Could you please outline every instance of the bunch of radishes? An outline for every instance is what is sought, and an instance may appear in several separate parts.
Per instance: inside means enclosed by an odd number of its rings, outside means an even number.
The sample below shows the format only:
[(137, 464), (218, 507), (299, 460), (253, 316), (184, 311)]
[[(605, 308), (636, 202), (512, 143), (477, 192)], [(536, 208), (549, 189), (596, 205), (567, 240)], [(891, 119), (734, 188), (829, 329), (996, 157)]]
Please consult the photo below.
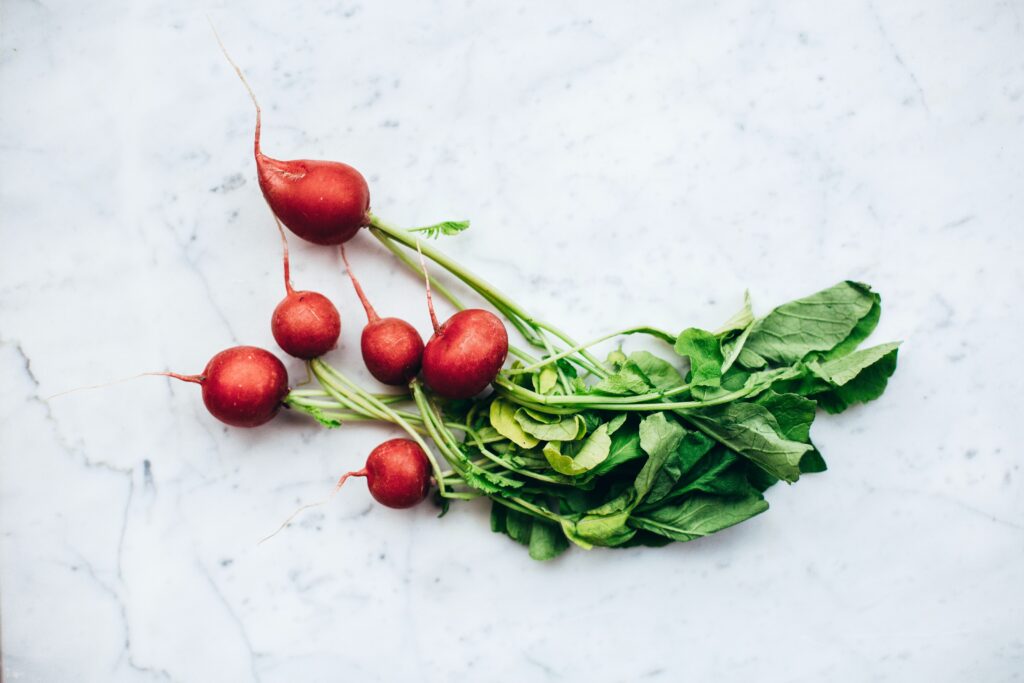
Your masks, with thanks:
[[(372, 497), (387, 507), (407, 508), (424, 500), (434, 486), (443, 511), (450, 500), (486, 498), (492, 502), (491, 528), (529, 547), (531, 558), (554, 558), (571, 543), (583, 548), (662, 544), (702, 538), (767, 510), (763, 492), (778, 481), (795, 482), (802, 474), (823, 471), (826, 464), (809, 436), (817, 405), (833, 413), (880, 396), (895, 368), (898, 342), (858, 350), (879, 320), (881, 298), (865, 284), (846, 281), (755, 318), (749, 302), (717, 332), (687, 327), (677, 335), (651, 326), (632, 326), (581, 344), (555, 326), (531, 315), (515, 301), (418, 238), (461, 232), (469, 223), (449, 222), (413, 230), (395, 229), (370, 212), (370, 193), (364, 177), (350, 165), (310, 160), (281, 161), (264, 155), (260, 146), (261, 110), (241, 71), (232, 63), (256, 106), (254, 152), (259, 185), (274, 216), (282, 243), (285, 296), (270, 317), (274, 339), (285, 352), (304, 361), (321, 388), (289, 390), (286, 368), (270, 351), (244, 345), (215, 354), (200, 375), (160, 374), (200, 384), (208, 412), (229, 425), (252, 428), (270, 420), (284, 404), (330, 427), (361, 420), (388, 422), (403, 428), (408, 438), (388, 440), (371, 451), (364, 466), (341, 477), (335, 491), (351, 477), (366, 477)], [(321, 358), (337, 345), (342, 321), (335, 304), (320, 293), (292, 288), (285, 228), (311, 243), (338, 249), (367, 318), (360, 344), (363, 361), (374, 379), (406, 390), (385, 395), (367, 391)], [(364, 228), (421, 277), (434, 332), (426, 344), (408, 321), (377, 314), (351, 267), (343, 246)], [(647, 335), (672, 346), (668, 360), (645, 350), (626, 355), (619, 349), (602, 362), (589, 349), (616, 336)], [(427, 259), (457, 278), (502, 316), (465, 305), (426, 271)], [(460, 310), (441, 325), (433, 309), (432, 288)], [(510, 346), (506, 323), (510, 324), (528, 347)], [(516, 361), (502, 369), (509, 352)]]
[[(296, 235), (315, 244), (340, 249), (348, 274), (369, 319), (361, 334), (361, 354), (370, 373), (384, 385), (405, 386), (422, 372), (423, 381), (437, 395), (451, 399), (467, 399), (483, 391), (496, 377), (508, 353), (508, 336), (503, 322), (489, 311), (478, 309), (461, 310), (442, 324), (437, 321), (427, 283), (427, 301), (434, 331), (426, 345), (414, 327), (403, 319), (378, 316), (351, 269), (343, 245), (371, 222), (369, 189), (364, 176), (351, 166), (337, 162), (304, 159), (284, 161), (266, 156), (261, 149), (261, 109), (242, 72), (225, 52), (256, 105), (254, 152), (259, 185), (276, 221), (282, 242), (285, 296), (271, 314), (271, 332), (283, 352), (308, 362), (335, 348), (341, 331), (341, 318), (335, 305), (321, 293), (292, 288), (287, 240), (282, 224)], [(214, 417), (234, 427), (256, 427), (274, 418), (289, 392), (287, 372), (282, 362), (270, 351), (251, 346), (237, 346), (217, 353), (199, 375), (160, 374), (201, 385), (204, 404)], [(389, 439), (371, 452), (363, 469), (344, 475), (338, 485), (350, 476), (366, 476), (373, 497), (386, 506), (403, 509), (421, 501), (428, 495), (432, 469), (436, 477), (442, 474), (418, 433), (401, 420), (414, 439)]]

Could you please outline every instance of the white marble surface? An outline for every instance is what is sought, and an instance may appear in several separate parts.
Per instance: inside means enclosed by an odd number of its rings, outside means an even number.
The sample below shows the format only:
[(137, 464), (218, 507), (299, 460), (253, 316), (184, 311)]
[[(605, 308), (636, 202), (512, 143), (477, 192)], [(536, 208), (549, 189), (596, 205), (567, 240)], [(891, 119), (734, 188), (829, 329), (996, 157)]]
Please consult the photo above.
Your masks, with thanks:
[[(0, 525), (0, 625), (7, 681), (637, 681), (1010, 681), (1024, 672), (1024, 484), (1018, 356), (1024, 202), (1024, 6), (1018, 1), (648, 3), (155, 3), (6, 0), (0, 5)], [(206, 415), (194, 387), (151, 378), (45, 401), (53, 392), (155, 369), (197, 372), (213, 352), (237, 342), (273, 347), (268, 314), (282, 294), (276, 236), (254, 180), (251, 105), (210, 37), (208, 11), (265, 104), (265, 150), (274, 156), (345, 159), (368, 175), (376, 212), (402, 225), (469, 216), (474, 229), (443, 247), (583, 339), (634, 321), (671, 328), (718, 323), (735, 309), (749, 286), (760, 310), (849, 277), (871, 282), (885, 297), (877, 340), (906, 339), (897, 375), (882, 400), (838, 417), (821, 416), (813, 430), (831, 471), (769, 492), (769, 513), (710, 539), (661, 549), (571, 553), (543, 566), (489, 527), (485, 505), (463, 505), (440, 521), (428, 505), (407, 513), (383, 510), (357, 485), (265, 546), (255, 543), (298, 503), (316, 499), (389, 430), (364, 426), (329, 432), (290, 416), (260, 430), (227, 430)], [(295, 282), (335, 296), (344, 315), (343, 346), (330, 358), (355, 372), (362, 315), (333, 254), (294, 241)], [(377, 306), (428, 326), (418, 286), (364, 234), (351, 249)]]

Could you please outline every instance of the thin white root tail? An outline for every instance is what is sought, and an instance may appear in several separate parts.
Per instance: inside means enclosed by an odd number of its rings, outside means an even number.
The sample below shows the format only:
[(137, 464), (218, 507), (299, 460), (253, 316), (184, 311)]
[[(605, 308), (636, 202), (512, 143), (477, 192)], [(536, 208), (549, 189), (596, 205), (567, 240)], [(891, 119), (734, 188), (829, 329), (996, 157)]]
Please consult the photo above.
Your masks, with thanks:
[(367, 472), (365, 467), (360, 470), (346, 473), (341, 477), (328, 497), (320, 501), (303, 505), (294, 511), (275, 531), (261, 539), (258, 543), (259, 545), (272, 538), (289, 526), (291, 522), (305, 510), (323, 505), (331, 501), (335, 495), (339, 492), (346, 480), (353, 476), (360, 477), (366, 476)]

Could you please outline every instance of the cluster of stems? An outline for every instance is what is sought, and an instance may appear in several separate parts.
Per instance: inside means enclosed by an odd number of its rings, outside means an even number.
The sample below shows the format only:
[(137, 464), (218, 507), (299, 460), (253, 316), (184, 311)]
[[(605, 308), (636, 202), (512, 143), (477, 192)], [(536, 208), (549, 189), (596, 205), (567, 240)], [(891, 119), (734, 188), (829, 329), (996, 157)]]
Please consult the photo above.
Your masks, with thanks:
[[(740, 390), (706, 401), (678, 400), (690, 391), (689, 385), (639, 395), (605, 396), (576, 393), (563, 363), (572, 363), (578, 376), (604, 379), (613, 371), (589, 351), (591, 346), (623, 335), (644, 334), (672, 343), (675, 336), (650, 326), (624, 329), (580, 344), (557, 327), (533, 317), (510, 298), (433, 247), (420, 243), (416, 236), (371, 216), (369, 231), (404, 264), (421, 277), (427, 278), (433, 289), (461, 311), (466, 307), (443, 283), (430, 276), (410, 253), (420, 252), (473, 290), (509, 321), (532, 350), (510, 345), (509, 351), (519, 362), (501, 372), (493, 384), (499, 396), (529, 410), (555, 415), (576, 413), (583, 409), (615, 411), (673, 411), (684, 415), (689, 410), (728, 402), (745, 396), (750, 390)], [(428, 455), (439, 495), (444, 499), (471, 499), (485, 495), (468, 482), (487, 473), (516, 474), (522, 479), (546, 483), (560, 483), (556, 477), (517, 466), (488, 446), (505, 438), (495, 434), (483, 434), (473, 428), (476, 407), (471, 409), (464, 422), (446, 420), (434, 399), (416, 378), (410, 382), (408, 393), (382, 394), (370, 393), (320, 358), (309, 362), (309, 370), (323, 388), (291, 391), (286, 400), (287, 405), (329, 424), (365, 421), (391, 422), (405, 431)], [(548, 395), (532, 391), (515, 382), (516, 376), (541, 370), (551, 365), (559, 376), (555, 390)], [(562, 523), (563, 517), (545, 506), (518, 496), (493, 496), (495, 502), (536, 517)], [(445, 464), (444, 469), (425, 439), (433, 441)], [(472, 445), (475, 457), (470, 459), (463, 445)]]

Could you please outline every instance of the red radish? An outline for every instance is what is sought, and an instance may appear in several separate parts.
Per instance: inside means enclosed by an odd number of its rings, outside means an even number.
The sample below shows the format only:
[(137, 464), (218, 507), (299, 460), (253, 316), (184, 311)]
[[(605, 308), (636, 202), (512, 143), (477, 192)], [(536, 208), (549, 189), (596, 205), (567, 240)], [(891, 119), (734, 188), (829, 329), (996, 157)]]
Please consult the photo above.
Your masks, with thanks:
[(216, 418), (229, 425), (239, 427), (255, 427), (265, 423), (275, 416), (288, 391), (288, 381), (286, 369), (281, 361), (271, 353), (261, 348), (249, 346), (237, 346), (222, 351), (213, 356), (201, 375), (184, 375), (169, 372), (153, 373), (201, 385), (203, 401), (208, 411)]
[(273, 313), (271, 323), (272, 333), (279, 346), (289, 355), (306, 360), (322, 356), (336, 346), (340, 333), (341, 324), (339, 312), (330, 300), (322, 294), (311, 291), (294, 291), (290, 279), (290, 267), (287, 241), (280, 223), (275, 217), (282, 240), (283, 250), (283, 262), (286, 297), (278, 304)]
[(262, 539), (260, 544), (277, 535), (305, 510), (323, 505), (331, 500), (350, 477), (366, 477), (370, 493), (378, 502), (390, 508), (403, 509), (416, 505), (427, 497), (431, 483), (431, 465), (423, 449), (413, 440), (397, 438), (382, 443), (371, 451), (362, 469), (343, 474), (327, 499), (301, 506), (286, 519), (275, 531)]
[(361, 349), (364, 362), (371, 374), (380, 382), (390, 385), (405, 385), (418, 373), (421, 365), (424, 347), (423, 339), (413, 326), (404, 320), (394, 317), (380, 318), (368, 300), (347, 259), (343, 244), (340, 249), (342, 258), (357, 295), (363, 306), (368, 319), (361, 336)]
[(261, 109), (253, 91), (240, 69), (228, 54), (218, 35), (217, 39), (225, 56), (240, 78), (250, 95), (256, 108), (256, 120), (254, 138), (254, 151), (260, 188), (271, 209), (291, 231), (305, 240), (322, 245), (336, 245), (351, 239), (359, 229), (369, 223), (369, 190), (365, 178), (353, 167), (337, 162), (305, 159), (284, 161), (271, 158), (263, 154), (260, 146), (261, 124)]
[(429, 278), (421, 252), (420, 257), (425, 279), (428, 307), (435, 334), (425, 344), (422, 363), (423, 380), (436, 393), (443, 397), (451, 399), (468, 399), (483, 391), (496, 377), (506, 359), (508, 351), (508, 336), (505, 326), (497, 316), (483, 309), (468, 309), (460, 311), (449, 318), (443, 325), (439, 325), (433, 305)]
[(424, 381), (435, 392), (445, 398), (456, 399), (471, 398), (485, 389), (496, 377), (506, 358), (508, 350), (507, 332), (501, 320), (488, 311), (480, 309), (467, 309), (456, 313), (439, 327), (435, 326), (435, 332), (424, 348), (422, 367)]
[(371, 451), (363, 469), (344, 474), (339, 481), (335, 490), (339, 489), (349, 477), (366, 477), (369, 490), (376, 501), (390, 508), (401, 509), (412, 507), (426, 498), (429, 491), (431, 475), (431, 466), (425, 453), (417, 443), (408, 439), (396, 438), (382, 443)]

